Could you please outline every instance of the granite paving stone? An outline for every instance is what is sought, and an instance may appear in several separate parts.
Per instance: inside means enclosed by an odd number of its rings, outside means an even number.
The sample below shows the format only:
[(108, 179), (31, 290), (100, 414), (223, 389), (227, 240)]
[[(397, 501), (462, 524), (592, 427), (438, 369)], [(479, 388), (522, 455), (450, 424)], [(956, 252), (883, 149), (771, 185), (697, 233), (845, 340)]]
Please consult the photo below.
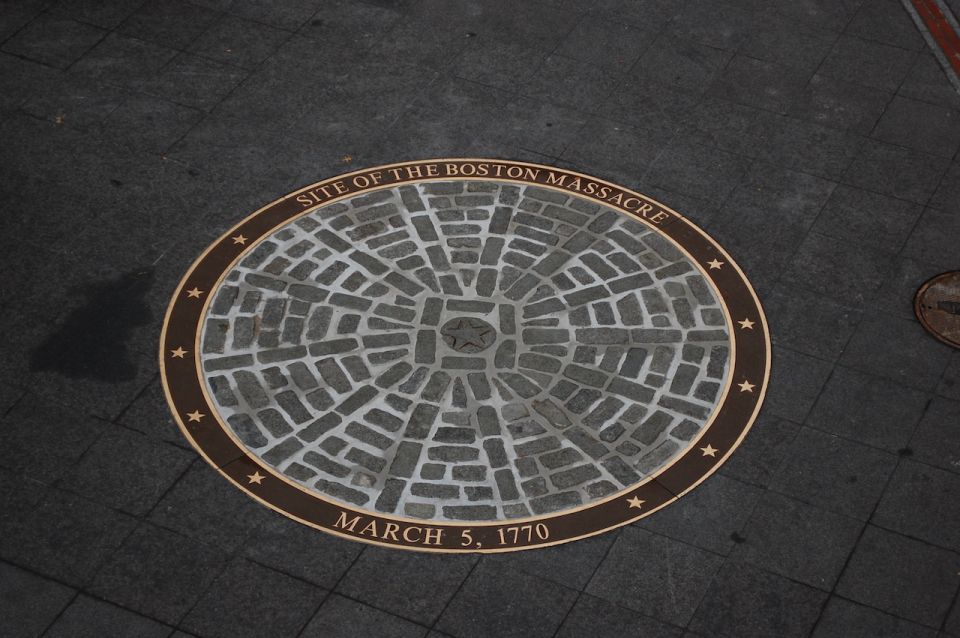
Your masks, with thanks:
[(318, 3), (300, 1), (278, 5), (265, 5), (257, 2), (241, 1), (231, 3), (227, 8), (227, 12), (237, 16), (286, 30), (293, 31), (304, 25), (316, 12)]
[(803, 423), (823, 389), (834, 367), (829, 363), (817, 358), (799, 353), (784, 347), (779, 347), (773, 361), (771, 375), (772, 383), (765, 399), (765, 410), (769, 413), (797, 423)]
[(797, 23), (837, 32), (841, 32), (855, 15), (859, 4), (848, 5), (826, 2), (819, 0), (815, 0), (799, 4), (779, 1), (774, 4), (775, 10)]
[(840, 185), (834, 190), (813, 227), (814, 231), (840, 239), (862, 241), (874, 246), (891, 251), (898, 251), (904, 244), (923, 209), (912, 203), (845, 185)]
[(955, 636), (960, 630), (960, 607), (955, 603), (952, 611), (949, 615), (944, 625), (947, 632), (952, 632)]
[(728, 562), (721, 569), (704, 597), (689, 627), (695, 632), (709, 635), (743, 638), (770, 636), (807, 636), (814, 625), (827, 594), (812, 588), (739, 562)]
[(241, 545), (248, 534), (269, 519), (271, 513), (225, 482), (215, 470), (198, 460), (164, 496), (149, 514), (148, 520), (158, 525), (192, 538), (231, 550)]
[(741, 529), (738, 542), (731, 555), (736, 559), (822, 590), (831, 591), (858, 539), (863, 526), (862, 522), (825, 511), (768, 490), (751, 514), (750, 519)]
[(103, 564), (90, 584), (89, 591), (98, 597), (170, 624), (176, 624), (192, 609), (202, 595), (227, 565), (228, 554), (217, 547), (147, 523), (141, 523), (116, 552)]
[(109, 113), (100, 125), (104, 135), (138, 148), (146, 148), (156, 152), (162, 152), (166, 150), (201, 119), (202, 115), (192, 108), (146, 96), (130, 96)]
[[(960, 239), (960, 97), (901, 0), (587, 0), (222, 1), (28, 0), (0, 5), (0, 335), (0, 634), (15, 636), (552, 636), (960, 638), (960, 446), (960, 354), (926, 334), (913, 315), (913, 293), (925, 280), (956, 266)], [(494, 157), (566, 167), (649, 195), (706, 229), (742, 268), (763, 304), (773, 342), (771, 383), (757, 420), (740, 446), (705, 483), (657, 512), (618, 530), (546, 549), (483, 556), (415, 553), (363, 545), (289, 520), (242, 493), (200, 459), (174, 421), (159, 376), (156, 352), (167, 303), (192, 260), (252, 210), (317, 180), (379, 164), (429, 157)], [(690, 391), (659, 404), (686, 410), (713, 390), (689, 379), (702, 371), (695, 348), (672, 348), (690, 315), (713, 331), (725, 315), (684, 286), (687, 266), (637, 224), (558, 190), (484, 181), (420, 185), (345, 200), (282, 230), (251, 271), (241, 263), (210, 306), (208, 351), (210, 396), (225, 410), (250, 408), (247, 421), (229, 422), (244, 443), (263, 442), (291, 483), (366, 501), (371, 511), (409, 518), (520, 518), (606, 499), (633, 480), (655, 428), (669, 445), (701, 445), (686, 414), (666, 426), (643, 411), (663, 393)], [(486, 351), (460, 352), (435, 336), (452, 312), (485, 319), (497, 336)], [(233, 344), (248, 344), (251, 370), (228, 369)]]
[(123, 636), (142, 636), (146, 638), (163, 638), (170, 635), (170, 627), (124, 609), (81, 594), (70, 604), (43, 635), (64, 638), (93, 638), (104, 635)]
[(926, 208), (909, 237), (904, 250), (904, 254), (920, 261), (938, 265), (944, 268), (949, 268), (954, 261), (956, 240), (960, 237), (960, 223), (957, 219), (955, 204), (945, 204), (944, 209)]
[(122, 103), (126, 94), (123, 90), (111, 84), (67, 72), (55, 72), (38, 84), (35, 90), (28, 95), (24, 92), (17, 92), (27, 100), (21, 105), (23, 111), (33, 116), (87, 130), (93, 130)]
[(601, 16), (588, 15), (584, 16), (564, 39), (557, 52), (568, 57), (593, 64), (596, 68), (613, 71), (628, 71), (645, 51), (652, 46), (656, 31), (653, 27), (638, 28), (630, 24), (612, 21)]
[(59, 484), (62, 488), (82, 494), (111, 507), (139, 516), (146, 515), (193, 461), (194, 454), (167, 443), (153, 441), (145, 436), (122, 428), (105, 433), (89, 448), (79, 462), (59, 480)]
[(144, 3), (121, 24), (116, 31), (128, 36), (154, 42), (176, 49), (182, 49), (202, 34), (218, 15), (216, 11), (206, 7), (181, 0), (173, 0), (161, 4)]
[(682, 629), (629, 610), (597, 597), (582, 594), (568, 614), (559, 630), (555, 635), (559, 638), (571, 638), (587, 635), (595, 636), (599, 638), (617, 638), (624, 635), (635, 635), (653, 638), (675, 638), (682, 635)]
[(799, 287), (780, 283), (766, 301), (766, 310), (771, 325), (773, 345), (781, 345), (801, 353), (829, 361), (835, 361), (840, 357), (861, 321), (863, 311), (854, 304), (824, 298)]
[(327, 594), (325, 590), (242, 559), (235, 559), (205, 593), (180, 624), (185, 630), (203, 635), (230, 637), (273, 635), (293, 635), (303, 627)]
[[(932, 390), (937, 384), (948, 362), (950, 354), (949, 348), (940, 342), (930, 338), (923, 330), (918, 322), (884, 315), (865, 317), (848, 344), (840, 360), (841, 364), (866, 372), (877, 374), (909, 388), (921, 390)], [(879, 337), (891, 345), (886, 348), (869, 347), (868, 343), (876, 344)]]
[(825, 75), (860, 83), (872, 87), (892, 91), (896, 90), (908, 72), (917, 54), (886, 43), (876, 42), (849, 35), (842, 35), (821, 65), (819, 72)]
[(732, 56), (732, 53), (662, 33), (641, 57), (632, 71), (642, 79), (655, 81), (667, 87), (700, 94), (704, 93), (714, 79)]
[(135, 519), (73, 495), (50, 491), (42, 501), (11, 521), (7, 532), (0, 540), (0, 555), (7, 560), (73, 586), (80, 586), (88, 582), (105, 559), (114, 554), (136, 525)]
[(920, 204), (924, 204), (936, 189), (949, 165), (947, 159), (923, 152), (889, 144), (875, 140), (866, 140), (861, 145), (856, 155), (842, 176), (842, 181), (847, 184)]
[(289, 36), (288, 32), (263, 24), (247, 20), (228, 14), (222, 14), (198, 37), (192, 40), (186, 48), (190, 51), (218, 61), (237, 65), (246, 68), (252, 68), (266, 60)]
[[(482, 560), (448, 605), (436, 624), (437, 628), (452, 635), (468, 638), (491, 635), (525, 637), (551, 636), (556, 632), (577, 598), (577, 593), (573, 590), (551, 582)], [(535, 590), (541, 594), (536, 598), (517, 598), (514, 591)]]
[[(751, 273), (753, 284), (763, 294), (769, 293), (780, 277), (782, 271), (811, 226), (835, 186), (831, 181), (763, 162), (755, 162), (751, 167), (746, 181), (735, 189), (710, 224), (711, 231)], [(775, 228), (766, 228), (771, 210), (776, 210), (781, 223)], [(760, 143), (755, 142), (751, 145), (755, 147)]]
[(831, 128), (816, 122), (810, 122), (766, 112), (762, 112), (754, 124), (759, 145), (757, 156), (767, 162), (797, 171), (836, 181), (850, 165), (862, 143), (861, 138), (852, 133)]
[(960, 402), (934, 397), (927, 407), (909, 442), (909, 448), (913, 457), (918, 461), (960, 474), (960, 442), (952, 436), (956, 423), (960, 422)]
[(83, 75), (115, 84), (124, 87), (132, 87), (157, 72), (176, 55), (176, 50), (154, 43), (112, 32), (101, 40), (85, 55), (72, 66), (72, 70)]
[(737, 451), (721, 468), (720, 473), (753, 485), (766, 486), (771, 482), (782, 464), (792, 456), (792, 445), (802, 426), (793, 422), (762, 413)]
[(5, 42), (0, 49), (13, 54), (45, 64), (61, 68), (68, 67), (104, 38), (107, 32), (102, 29), (55, 14), (46, 13), (37, 17)]
[(960, 196), (960, 163), (954, 162), (949, 165), (946, 172), (943, 176), (936, 190), (929, 200), (929, 205), (935, 208), (943, 210), (951, 208)]
[(759, 488), (723, 475), (717, 475), (707, 480), (695, 491), (686, 495), (675, 504), (635, 523), (638, 527), (723, 555), (729, 554), (740, 538), (744, 527), (762, 492)]
[(947, 367), (937, 387), (937, 394), (955, 400), (960, 400), (960, 357), (955, 351), (951, 356), (948, 361)]
[(22, 28), (47, 8), (45, 3), (41, 1), (18, 3), (4, 8), (3, 15), (3, 28), (0, 32), (0, 38), (5, 40)]
[(866, 86), (850, 81), (816, 73), (811, 77), (798, 98), (787, 107), (787, 114), (805, 120), (819, 123), (832, 128), (865, 136), (870, 134), (891, 98), (889, 91)]
[(242, 81), (248, 76), (246, 72), (233, 66), (191, 54), (181, 53), (174, 58), (155, 75), (138, 83), (137, 88), (145, 93), (164, 98), (171, 102), (196, 109), (209, 110), (218, 104)]
[(960, 517), (957, 494), (960, 489), (960, 479), (957, 474), (916, 462), (909, 458), (902, 461), (891, 478), (891, 484), (880, 503), (872, 520), (875, 524), (953, 551), (960, 551), (960, 537), (957, 522)]
[(774, 490), (827, 510), (861, 520), (867, 520), (879, 501), (888, 480), (896, 465), (897, 457), (888, 453), (809, 428), (802, 428), (790, 447), (790, 454), (777, 471), (770, 486)]
[(562, 152), (563, 159), (577, 166), (596, 166), (598, 170), (610, 171), (613, 176), (626, 171), (645, 172), (650, 165), (672, 138), (672, 132), (655, 127), (650, 130), (640, 129), (603, 118), (594, 117), (585, 123)]
[(669, 623), (683, 625), (689, 622), (715, 574), (724, 562), (720, 556), (639, 528), (627, 527), (621, 532), (607, 556), (585, 589), (587, 593)]
[(867, 528), (837, 586), (837, 593), (849, 599), (928, 627), (939, 628), (945, 619), (957, 587), (956, 574), (960, 565), (960, 555), (872, 526)]
[(890, 258), (888, 254), (864, 248), (855, 254), (843, 250), (846, 241), (831, 238), (812, 231), (799, 247), (783, 276), (784, 281), (847, 304), (859, 306), (877, 290), (889, 271)]
[[(353, 566), (337, 586), (336, 592), (421, 624), (433, 625), (472, 570), (478, 559), (471, 556), (446, 557), (434, 554), (416, 554), (380, 548), (366, 548)], [(383, 574), (391, 574), (390, 580), (384, 580)]]
[(615, 78), (605, 71), (596, 69), (588, 63), (564, 57), (559, 54), (552, 54), (545, 58), (538, 68), (537, 73), (526, 82), (521, 89), (523, 95), (530, 98), (550, 101), (558, 104), (592, 112), (615, 88)]
[(159, 379), (154, 379), (126, 408), (118, 420), (122, 425), (146, 435), (152, 439), (169, 443), (178, 447), (191, 449), (174, 420), (172, 415), (167, 408), (166, 399)]
[(745, 36), (738, 49), (741, 53), (756, 59), (778, 63), (811, 72), (815, 70), (830, 51), (838, 35), (830, 30), (816, 26), (809, 26), (801, 23), (780, 12), (768, 11), (758, 13), (754, 27), (746, 31)]
[(559, 545), (534, 552), (524, 552), (497, 554), (485, 557), (482, 562), (525, 573), (568, 587), (573, 587), (580, 591), (584, 588), (606, 555), (615, 539), (615, 531), (582, 541), (574, 545), (567, 544)]
[(75, 596), (75, 591), (64, 585), (6, 563), (0, 563), (0, 613), (4, 617), (5, 631), (16, 636), (36, 636), (41, 634), (59, 615)]
[(463, 46), (462, 52), (456, 57), (451, 70), (456, 76), (482, 84), (499, 88), (509, 88), (517, 81), (522, 82), (532, 77), (546, 54), (543, 50), (522, 42), (503, 42), (485, 38), (469, 39)]
[(382, 636), (386, 638), (410, 638), (423, 636), (425, 631), (423, 627), (355, 601), (333, 594), (326, 599), (316, 614), (299, 635), (307, 637), (326, 638), (349, 638), (353, 636)]
[(747, 33), (758, 28), (758, 16), (747, 7), (739, 7), (732, 3), (713, 3), (693, 2), (678, 11), (666, 30), (676, 36), (720, 49), (731, 50), (739, 48)]
[(337, 537), (317, 533), (311, 528), (301, 525), (278, 514), (272, 514), (270, 519), (255, 528), (244, 544), (243, 554), (251, 560), (291, 576), (296, 577), (328, 589), (333, 588), (346, 573), (360, 554), (361, 548), (356, 544)]
[(750, 162), (743, 158), (717, 150), (709, 152), (703, 147), (684, 139), (675, 139), (657, 158), (651, 165), (645, 180), (651, 184), (705, 199), (722, 200), (729, 194), (733, 186), (747, 172)]
[[(52, 484), (70, 469), (70, 468), (97, 439), (106, 427), (104, 423), (94, 418), (71, 418), (69, 410), (61, 406), (42, 403), (36, 395), (27, 393), (0, 419), (5, 435), (4, 445), (0, 449), (0, 464), (9, 469), (17, 470), (33, 480), (46, 484)], [(64, 419), (71, 419), (72, 427), (65, 431), (60, 425)]]
[(945, 157), (953, 157), (960, 145), (960, 116), (955, 109), (896, 96), (886, 108), (871, 136), (882, 141)]
[(919, 55), (910, 71), (898, 90), (898, 94), (932, 104), (937, 104), (954, 108), (960, 107), (960, 95), (946, 79), (943, 69), (930, 50), (926, 50)]
[(866, 606), (833, 595), (828, 602), (813, 634), (813, 638), (872, 638), (876, 636), (885, 636), (891, 638), (936, 638), (937, 631)]
[(719, 98), (769, 111), (786, 114), (791, 105), (799, 99), (809, 78), (806, 71), (738, 54), (726, 66), (707, 92), (707, 96)]
[(869, 0), (860, 4), (859, 9), (844, 29), (845, 33), (875, 42), (896, 46), (903, 49), (916, 51), (924, 48), (922, 38), (916, 28), (912, 28), (911, 21), (905, 19), (905, 12), (902, 6), (888, 0)]
[[(894, 382), (837, 365), (805, 424), (812, 427), (896, 453), (906, 447), (918, 423), (925, 412), (929, 398), (928, 394), (910, 389)], [(863, 400), (853, 403), (849, 400), (852, 395)]]

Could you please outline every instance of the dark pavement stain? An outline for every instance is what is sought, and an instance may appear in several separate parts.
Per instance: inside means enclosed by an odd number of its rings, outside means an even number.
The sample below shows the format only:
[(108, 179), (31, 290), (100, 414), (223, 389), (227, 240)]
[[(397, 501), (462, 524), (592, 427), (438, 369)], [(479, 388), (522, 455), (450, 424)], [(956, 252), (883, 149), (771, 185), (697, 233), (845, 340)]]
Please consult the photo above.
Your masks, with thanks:
[(87, 285), (79, 290), (85, 299), (83, 305), (69, 313), (59, 328), (31, 353), (31, 371), (51, 370), (72, 378), (88, 378), (111, 382), (128, 380), (135, 377), (138, 371), (127, 344), (135, 327), (147, 324), (153, 316), (145, 298), (154, 280), (153, 268), (128, 272), (116, 278)]

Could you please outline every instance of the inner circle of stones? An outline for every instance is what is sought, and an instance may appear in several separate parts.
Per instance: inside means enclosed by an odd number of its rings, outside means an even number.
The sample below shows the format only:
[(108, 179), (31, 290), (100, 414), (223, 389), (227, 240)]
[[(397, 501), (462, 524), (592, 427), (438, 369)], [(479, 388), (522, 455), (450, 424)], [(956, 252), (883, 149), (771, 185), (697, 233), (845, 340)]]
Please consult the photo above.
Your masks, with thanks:
[[(323, 207), (293, 221), (256, 245), (215, 291), (202, 327), (202, 366), (210, 395), (235, 436), (258, 458), (297, 483), (328, 498), (373, 512), (442, 521), (492, 521), (555, 513), (592, 503), (637, 483), (680, 456), (706, 424), (727, 382), (731, 343), (717, 293), (686, 256), (665, 237), (622, 213), (552, 189), (486, 181), (425, 182), (377, 191)], [(495, 327), (496, 346), (476, 355), (450, 347), (439, 329), (454, 318), (474, 318)]]

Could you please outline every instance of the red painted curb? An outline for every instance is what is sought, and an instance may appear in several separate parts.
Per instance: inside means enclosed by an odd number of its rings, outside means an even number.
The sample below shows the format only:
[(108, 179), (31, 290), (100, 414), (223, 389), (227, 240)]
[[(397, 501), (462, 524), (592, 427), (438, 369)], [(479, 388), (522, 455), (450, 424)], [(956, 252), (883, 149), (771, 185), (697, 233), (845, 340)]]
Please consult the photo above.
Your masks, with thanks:
[(956, 73), (960, 76), (960, 36), (934, 0), (910, 0), (913, 6), (926, 27), (930, 35), (940, 48), (947, 61)]

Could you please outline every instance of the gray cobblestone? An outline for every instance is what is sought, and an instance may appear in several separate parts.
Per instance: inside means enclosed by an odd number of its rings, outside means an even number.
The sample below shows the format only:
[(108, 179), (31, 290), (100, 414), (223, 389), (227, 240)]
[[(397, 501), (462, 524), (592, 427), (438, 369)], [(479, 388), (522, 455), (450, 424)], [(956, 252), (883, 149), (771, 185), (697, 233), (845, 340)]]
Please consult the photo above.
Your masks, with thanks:
[(452, 474), (452, 479), (459, 481), (473, 482), (486, 480), (487, 476), (487, 467), (483, 465), (458, 465), (453, 467)]
[[(730, 353), (723, 315), (709, 281), (696, 273), (683, 255), (645, 226), (565, 192), (487, 182), (412, 184), (365, 195), (310, 213), (253, 248), (221, 290), (211, 292), (216, 321), (209, 321), (203, 345), (211, 392), (241, 440), (261, 454), (273, 453), (279, 470), (313, 490), (377, 511), (456, 520), (487, 520), (554, 511), (609, 495), (677, 454), (698, 432), (722, 386)], [(487, 319), (495, 331), (495, 346), (476, 352), (456, 352), (436, 337), (440, 327), (460, 313)], [(352, 470), (332, 475), (308, 460), (321, 457)], [(462, 490), (444, 480), (473, 484)]]
[(464, 446), (449, 445), (445, 446), (436, 446), (428, 448), (428, 459), (448, 462), (460, 462), (477, 460), (479, 457), (479, 452), (475, 447)]

